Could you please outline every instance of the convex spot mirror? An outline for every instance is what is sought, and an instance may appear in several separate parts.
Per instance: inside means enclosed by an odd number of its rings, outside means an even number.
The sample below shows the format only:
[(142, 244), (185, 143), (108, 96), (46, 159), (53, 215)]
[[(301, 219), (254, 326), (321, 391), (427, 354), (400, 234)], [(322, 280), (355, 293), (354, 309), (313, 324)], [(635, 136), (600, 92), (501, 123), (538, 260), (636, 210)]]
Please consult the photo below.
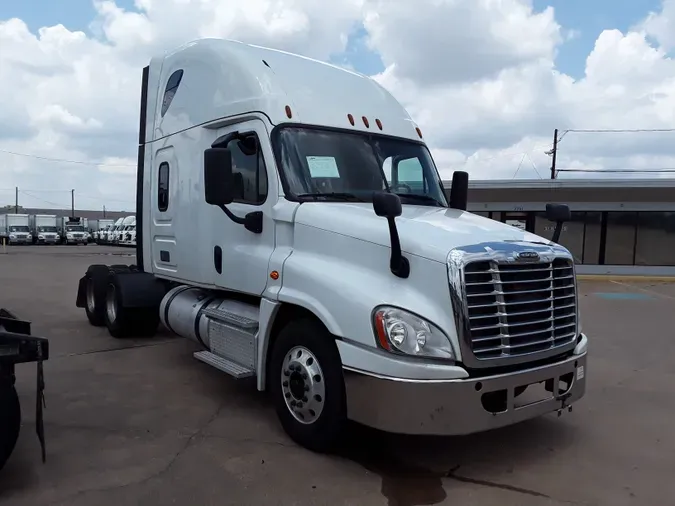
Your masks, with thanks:
[(208, 204), (218, 206), (224, 206), (232, 203), (233, 199), (232, 191), (233, 185), (233, 181), (232, 158), (230, 150), (225, 148), (207, 148), (204, 153), (204, 184), (205, 200)]
[(568, 205), (564, 204), (546, 204), (546, 218), (550, 221), (555, 223), (562, 222), (567, 222), (571, 220), (571, 213)]

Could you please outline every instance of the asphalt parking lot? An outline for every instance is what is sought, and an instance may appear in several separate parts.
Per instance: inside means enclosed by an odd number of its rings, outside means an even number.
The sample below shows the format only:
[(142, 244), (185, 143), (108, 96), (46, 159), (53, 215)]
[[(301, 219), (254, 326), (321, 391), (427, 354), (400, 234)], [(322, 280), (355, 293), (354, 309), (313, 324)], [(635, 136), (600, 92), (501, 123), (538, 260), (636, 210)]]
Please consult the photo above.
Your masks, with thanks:
[(591, 338), (586, 397), (560, 418), (553, 415), (492, 432), (457, 438), (424, 438), (389, 435), (354, 427), (350, 443), (340, 456), (316, 455), (296, 446), (284, 435), (268, 402), (250, 382), (234, 380), (191, 358), (196, 345), (164, 333), (147, 340), (114, 340), (102, 329), (89, 326), (83, 311), (74, 307), (77, 281), (90, 263), (133, 263), (133, 250), (92, 245), (76, 247), (15, 247), (0, 255), (0, 305), (33, 322), (33, 334), (50, 338), (51, 358), (45, 365), (47, 462), (43, 465), (34, 431), (35, 364), (19, 366), (17, 386), (22, 402), (24, 422), (18, 446), (0, 477), (0, 505), (22, 506), (59, 505), (67, 506), (176, 504), (213, 505), (453, 505), (506, 506), (551, 505), (665, 505), (675, 497), (675, 283), (581, 281), (582, 328)]

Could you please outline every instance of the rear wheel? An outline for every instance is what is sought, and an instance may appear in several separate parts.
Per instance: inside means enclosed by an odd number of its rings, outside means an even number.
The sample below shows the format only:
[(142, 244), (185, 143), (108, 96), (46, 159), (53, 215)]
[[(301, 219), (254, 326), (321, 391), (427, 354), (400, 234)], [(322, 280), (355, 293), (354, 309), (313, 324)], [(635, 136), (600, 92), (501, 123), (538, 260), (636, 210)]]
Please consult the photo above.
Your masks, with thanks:
[(2, 387), (0, 390), (0, 469), (2, 469), (12, 453), (18, 439), (20, 429), (21, 417), (20, 402), (15, 387)]
[(109, 270), (107, 266), (103, 265), (91, 265), (87, 271), (86, 298), (85, 312), (90, 323), (95, 326), (105, 326), (105, 292), (108, 280)]
[(106, 291), (104, 316), (106, 325), (111, 336), (117, 338), (140, 337), (151, 337), (156, 333), (159, 323), (159, 313), (158, 308), (132, 308), (124, 307), (122, 302), (120, 286), (115, 275), (108, 283)]
[(329, 452), (335, 449), (340, 442), (347, 421), (346, 410), (345, 389), (341, 361), (334, 338), (318, 320), (305, 318), (289, 322), (281, 331), (274, 345), (270, 366), (270, 386), (277, 414), (283, 428), (294, 441), (304, 447), (317, 452)]

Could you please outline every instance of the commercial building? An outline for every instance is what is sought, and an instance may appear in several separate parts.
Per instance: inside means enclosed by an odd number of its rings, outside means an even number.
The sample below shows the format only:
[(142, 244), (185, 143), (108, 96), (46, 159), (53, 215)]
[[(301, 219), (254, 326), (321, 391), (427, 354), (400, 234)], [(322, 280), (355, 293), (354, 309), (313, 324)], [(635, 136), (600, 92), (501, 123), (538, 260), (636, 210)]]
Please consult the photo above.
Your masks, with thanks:
[[(468, 210), (473, 212), (526, 230), (547, 238), (552, 238), (554, 224), (545, 219), (545, 207), (547, 203), (567, 203), (572, 213), (572, 221), (565, 224), (560, 241), (575, 257), (579, 273), (592, 274), (620, 274), (675, 275), (675, 179), (578, 179), (574, 180), (482, 180), (470, 181)], [(445, 187), (449, 194), (450, 182), (446, 182)]]

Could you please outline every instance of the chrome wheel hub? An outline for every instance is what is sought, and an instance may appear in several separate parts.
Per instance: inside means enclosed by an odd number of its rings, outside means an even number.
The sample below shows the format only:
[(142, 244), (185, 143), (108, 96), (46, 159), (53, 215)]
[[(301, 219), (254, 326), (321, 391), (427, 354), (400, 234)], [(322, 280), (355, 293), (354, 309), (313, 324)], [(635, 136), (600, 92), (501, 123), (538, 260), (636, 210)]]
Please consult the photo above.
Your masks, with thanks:
[(311, 424), (321, 415), (325, 400), (325, 379), (319, 363), (315, 355), (303, 346), (296, 346), (288, 352), (283, 362), (281, 375), (282, 391), (288, 409), (299, 422), (306, 424)]

